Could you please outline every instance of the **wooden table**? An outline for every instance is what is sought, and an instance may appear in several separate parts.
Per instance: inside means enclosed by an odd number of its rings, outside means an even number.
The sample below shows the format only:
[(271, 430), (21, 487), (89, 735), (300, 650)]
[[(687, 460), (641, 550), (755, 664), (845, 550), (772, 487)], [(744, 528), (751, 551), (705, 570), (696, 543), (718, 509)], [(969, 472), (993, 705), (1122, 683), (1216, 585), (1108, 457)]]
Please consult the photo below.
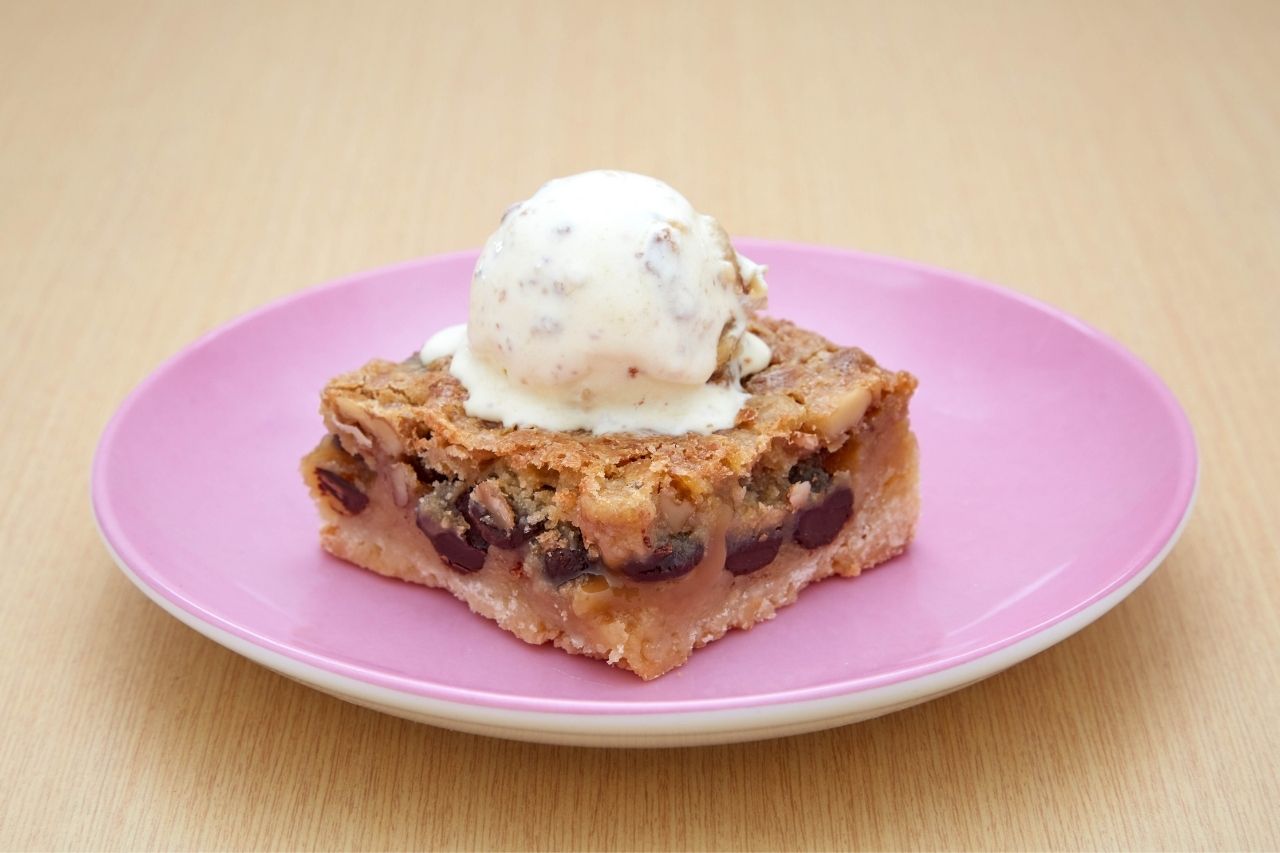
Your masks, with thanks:
[[(1273, 848), (1280, 844), (1280, 441), (1280, 4), (1187, 2), (557, 3), (124, 2), (71, 4), (12, 1), (0, 5), (0, 456), (0, 710), (0, 847), (7, 848), (841, 848), (846, 847)], [(121, 398), (165, 357), (204, 331), (284, 293), (391, 261), (480, 244), (505, 206), (549, 177), (607, 164), (663, 176), (735, 233), (857, 247), (966, 271), (1057, 304), (1127, 343), (1169, 382), (1194, 421), (1204, 459), (1199, 507), (1168, 563), (1128, 601), (1083, 633), (1000, 676), (936, 702), (853, 727), (772, 742), (694, 750), (594, 751), (510, 743), (437, 730), (350, 706), (268, 672), (187, 629), (144, 599), (112, 565), (88, 512), (87, 473), (98, 433)]]

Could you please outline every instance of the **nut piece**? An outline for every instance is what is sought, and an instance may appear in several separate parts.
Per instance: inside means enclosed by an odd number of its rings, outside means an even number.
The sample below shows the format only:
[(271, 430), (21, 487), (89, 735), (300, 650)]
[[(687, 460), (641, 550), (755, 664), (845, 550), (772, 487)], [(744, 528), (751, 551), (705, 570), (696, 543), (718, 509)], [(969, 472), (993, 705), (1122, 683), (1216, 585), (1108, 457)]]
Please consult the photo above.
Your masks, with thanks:
[(326, 424), (339, 444), (339, 448), (342, 448), (340, 435), (345, 435), (350, 439), (355, 448), (354, 452), (371, 450), (373, 446), (371, 439), (363, 432), (357, 428), (346, 423), (331, 415), (326, 415)]
[(692, 503), (673, 496), (664, 490), (659, 492), (656, 500), (660, 516), (668, 530), (679, 530), (686, 527), (694, 511), (694, 507)]
[(387, 471), (394, 501), (397, 506), (402, 507), (407, 506), (414, 487), (414, 474), (411, 468), (403, 463), (396, 462), (388, 465)]
[(812, 484), (806, 481), (793, 484), (789, 489), (787, 495), (788, 502), (792, 509), (801, 510), (804, 506), (808, 504), (813, 490)]
[(516, 549), (528, 539), (528, 533), (519, 522), (508, 500), (495, 481), (487, 480), (472, 489), (468, 498), (462, 506), (463, 513), (472, 527), (489, 545), (505, 549)]
[(487, 480), (477, 485), (471, 492), (471, 500), (480, 506), (501, 529), (508, 530), (514, 527), (516, 523), (516, 517), (506, 497), (494, 480)]
[(847, 391), (828, 412), (815, 419), (814, 424), (828, 442), (835, 442), (848, 433), (863, 417), (871, 401), (871, 394), (867, 388), (859, 386)]
[(377, 445), (386, 456), (396, 457), (402, 455), (404, 451), (402, 443), (394, 428), (388, 422), (372, 415), (350, 400), (337, 399), (334, 404), (338, 415), (345, 421), (357, 427), (364, 435), (369, 446)]

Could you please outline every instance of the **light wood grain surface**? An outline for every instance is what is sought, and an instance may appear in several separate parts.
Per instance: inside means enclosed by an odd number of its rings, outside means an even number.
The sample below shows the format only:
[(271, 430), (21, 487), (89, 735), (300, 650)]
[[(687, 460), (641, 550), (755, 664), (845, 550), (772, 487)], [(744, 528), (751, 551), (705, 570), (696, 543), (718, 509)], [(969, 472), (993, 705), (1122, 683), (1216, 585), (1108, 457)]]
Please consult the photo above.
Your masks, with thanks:
[[(1280, 404), (1280, 4), (1185, 2), (620, 3), (18, 2), (0, 2), (0, 688), (0, 848), (1274, 848), (1280, 844)], [(1127, 343), (1165, 378), (1191, 414), (1204, 456), (1199, 508), (1167, 564), (1122, 606), (1077, 636), (1004, 674), (942, 700), (853, 727), (772, 742), (695, 750), (591, 751), (510, 743), (436, 730), (348, 705), (277, 676), (202, 638), (153, 606), (114, 568), (93, 530), (86, 478), (98, 433), (127, 390), (193, 337), (277, 296), (375, 265), (480, 244), (505, 206), (549, 177), (606, 164), (663, 176), (735, 233), (848, 246), (930, 262), (993, 280), (1059, 305)]]

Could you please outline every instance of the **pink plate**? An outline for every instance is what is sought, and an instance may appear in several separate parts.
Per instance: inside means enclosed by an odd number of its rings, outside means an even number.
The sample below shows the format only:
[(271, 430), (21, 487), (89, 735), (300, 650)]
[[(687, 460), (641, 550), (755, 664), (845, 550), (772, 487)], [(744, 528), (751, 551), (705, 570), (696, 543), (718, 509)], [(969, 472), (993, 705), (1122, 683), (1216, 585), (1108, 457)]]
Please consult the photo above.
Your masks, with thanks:
[(831, 249), (747, 240), (741, 250), (770, 267), (771, 310), (920, 377), (911, 415), (922, 448), (922, 519), (909, 553), (859, 578), (818, 583), (771, 623), (731, 635), (696, 653), (686, 666), (650, 684), (599, 662), (521, 643), (443, 592), (381, 578), (329, 557), (317, 545), (318, 519), (298, 474), (298, 460), (322, 434), (316, 395), (327, 378), (376, 356), (404, 358), (438, 327), (463, 321), (473, 252), (436, 257), (358, 276), (283, 299), (209, 334), (163, 366), (128, 397), (103, 434), (93, 466), (92, 503), (105, 541), (125, 573), (152, 599), (188, 625), (260, 663), (348, 700), (453, 729), (564, 743), (649, 745), (724, 742), (808, 731), (862, 719), (940, 695), (1009, 666), (1087, 625), (1135, 588), (1168, 552), (1190, 510), (1197, 480), (1197, 455), (1190, 426), (1172, 395), (1151, 371), (1118, 344), (1055, 309), (973, 279), (904, 262)]

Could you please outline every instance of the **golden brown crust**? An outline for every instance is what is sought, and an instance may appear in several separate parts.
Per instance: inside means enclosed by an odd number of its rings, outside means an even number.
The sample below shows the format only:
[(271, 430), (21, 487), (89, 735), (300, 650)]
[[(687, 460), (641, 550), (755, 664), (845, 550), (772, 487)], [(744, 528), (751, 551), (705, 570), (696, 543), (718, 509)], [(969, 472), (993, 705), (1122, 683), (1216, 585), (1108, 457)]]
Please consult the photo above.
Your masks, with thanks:
[(422, 367), (415, 358), (400, 363), (374, 359), (359, 370), (334, 378), (324, 390), (324, 408), (332, 408), (345, 398), (388, 422), (412, 453), (449, 459), (448, 448), (461, 449), (480, 459), (502, 458), (513, 467), (576, 473), (586, 479), (621, 479), (641, 488), (654, 479), (678, 479), (694, 487), (750, 472), (757, 459), (779, 440), (805, 447), (835, 449), (819, 425), (857, 390), (865, 388), (871, 408), (887, 395), (909, 397), (917, 384), (909, 373), (885, 371), (861, 349), (836, 345), (783, 319), (757, 318), (751, 329), (770, 345), (773, 355), (770, 366), (744, 383), (751, 395), (732, 429), (710, 434), (665, 435), (565, 433), (532, 428), (507, 428), (466, 415), (463, 406), (468, 392), (448, 371), (448, 357)]

